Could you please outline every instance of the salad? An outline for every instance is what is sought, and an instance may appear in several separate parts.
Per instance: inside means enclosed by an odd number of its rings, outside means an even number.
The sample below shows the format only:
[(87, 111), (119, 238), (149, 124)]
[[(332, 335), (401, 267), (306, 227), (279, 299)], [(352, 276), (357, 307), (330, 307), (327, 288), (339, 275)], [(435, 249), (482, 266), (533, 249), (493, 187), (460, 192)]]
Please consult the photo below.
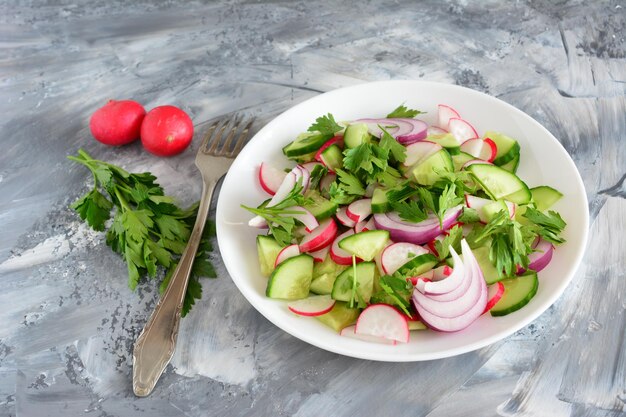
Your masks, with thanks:
[(260, 272), (268, 278), (266, 296), (287, 302), (287, 308), (297, 315), (313, 317), (345, 336), (374, 342), (392, 344), (409, 342), (411, 330), (461, 331), (487, 312), (496, 318), (522, 309), (536, 294), (539, 284), (537, 273), (548, 265), (566, 224), (558, 213), (550, 209), (563, 195), (547, 185), (530, 188), (515, 174), (520, 161), (520, 145), (515, 139), (490, 130), (481, 135), (449, 105), (439, 105), (436, 126), (415, 118), (424, 112), (401, 105), (384, 118), (337, 122), (332, 114), (320, 117), (282, 151), (291, 162), (288, 167), (276, 167), (263, 162), (258, 169), (258, 184), (269, 196), (258, 207), (241, 206), (254, 215), (248, 225), (268, 231), (256, 237)]

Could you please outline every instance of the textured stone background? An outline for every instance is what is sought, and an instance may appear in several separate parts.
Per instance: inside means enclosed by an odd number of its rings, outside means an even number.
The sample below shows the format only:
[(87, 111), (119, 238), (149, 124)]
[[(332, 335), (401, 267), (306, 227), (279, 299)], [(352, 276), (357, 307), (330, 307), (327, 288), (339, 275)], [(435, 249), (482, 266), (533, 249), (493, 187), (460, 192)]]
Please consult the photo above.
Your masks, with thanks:
[[(59, 1), (0, 1), (0, 281), (0, 416), (266, 416), (285, 415), (308, 416), (619, 416), (625, 412), (626, 234), (626, 14), (624, 1), (357, 1), (200, 2), (88, 1), (78, 3)], [(572, 155), (586, 184), (593, 221), (586, 259), (564, 296), (534, 323), (499, 344), (454, 358), (424, 363), (388, 364), (345, 358), (314, 348), (280, 331), (258, 314), (238, 292), (217, 258), (221, 278), (205, 283), (205, 296), (183, 323), (176, 356), (151, 397), (137, 400), (131, 391), (131, 347), (157, 299), (153, 283), (144, 284), (133, 294), (126, 286), (126, 266), (103, 244), (103, 237), (84, 228), (67, 206), (88, 188), (88, 172), (64, 159), (82, 146), (97, 157), (136, 171), (151, 170), (169, 192), (188, 204), (200, 195), (200, 179), (193, 165), (194, 149), (170, 160), (152, 157), (135, 145), (116, 150), (101, 146), (89, 137), (87, 117), (109, 98), (135, 98), (150, 108), (164, 103), (178, 104), (192, 115), (196, 125), (234, 110), (256, 115), (260, 125), (291, 106), (321, 92), (367, 81), (389, 79), (421, 79), (455, 83), (486, 92), (518, 107), (548, 127)]]

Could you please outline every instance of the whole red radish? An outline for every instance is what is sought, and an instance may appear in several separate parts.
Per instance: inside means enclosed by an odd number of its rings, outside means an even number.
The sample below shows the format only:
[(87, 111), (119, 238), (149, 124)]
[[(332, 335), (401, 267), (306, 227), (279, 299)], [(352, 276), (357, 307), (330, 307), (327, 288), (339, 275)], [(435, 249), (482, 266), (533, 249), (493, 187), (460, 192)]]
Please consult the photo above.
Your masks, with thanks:
[(90, 120), (90, 130), (95, 139), (107, 145), (116, 146), (120, 146), (130, 143), (139, 138), (142, 122), (146, 114), (145, 110), (141, 104), (132, 100), (110, 100), (108, 103), (94, 112)]
[(175, 155), (183, 151), (190, 143), (193, 137), (194, 130), (192, 121), (188, 115), (182, 110), (174, 106), (167, 105), (157, 107), (149, 111), (145, 117), (141, 127), (141, 140), (145, 149), (158, 156), (170, 156)]

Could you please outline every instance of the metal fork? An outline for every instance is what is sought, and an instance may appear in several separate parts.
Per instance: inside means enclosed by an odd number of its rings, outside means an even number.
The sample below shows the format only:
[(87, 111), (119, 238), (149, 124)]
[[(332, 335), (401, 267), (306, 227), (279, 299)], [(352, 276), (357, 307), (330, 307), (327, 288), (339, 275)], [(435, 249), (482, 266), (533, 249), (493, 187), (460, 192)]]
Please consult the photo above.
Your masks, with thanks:
[(178, 334), (182, 307), (191, 270), (207, 218), (213, 192), (218, 181), (226, 172), (247, 141), (248, 135), (254, 119), (235, 118), (228, 120), (218, 120), (210, 126), (196, 155), (195, 164), (202, 174), (203, 188), (197, 218), (186, 248), (183, 253), (165, 291), (135, 344), (133, 354), (133, 388), (135, 395), (142, 397), (150, 394), (174, 353)]

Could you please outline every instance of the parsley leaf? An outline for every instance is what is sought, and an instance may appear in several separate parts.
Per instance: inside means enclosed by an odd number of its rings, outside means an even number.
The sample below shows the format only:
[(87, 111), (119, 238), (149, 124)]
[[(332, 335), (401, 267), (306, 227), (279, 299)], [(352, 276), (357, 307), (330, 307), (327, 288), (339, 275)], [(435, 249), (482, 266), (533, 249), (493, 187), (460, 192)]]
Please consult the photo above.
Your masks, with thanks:
[(525, 217), (536, 225), (535, 230), (543, 239), (556, 244), (564, 243), (566, 240), (559, 236), (559, 235), (565, 227), (566, 223), (557, 212), (551, 210), (546, 214), (538, 210), (531, 207), (527, 207), (526, 212), (522, 215)]
[(387, 169), (388, 163), (389, 151), (371, 143), (364, 143), (353, 148), (344, 151), (344, 167), (348, 170), (359, 176), (364, 182), (369, 183), (374, 182), (379, 174)]
[(414, 200), (408, 200), (400, 202), (390, 200), (390, 204), (393, 210), (398, 212), (399, 216), (404, 220), (410, 222), (417, 223), (422, 221), (426, 219), (427, 215), (418, 202)]
[(406, 159), (406, 148), (390, 135), (386, 129), (380, 125), (377, 126), (383, 131), (379, 144), (380, 148), (387, 150), (394, 158), (398, 162), (404, 162)]
[(471, 223), (475, 223), (480, 221), (478, 213), (479, 212), (475, 209), (467, 207), (464, 207), (463, 210), (462, 214), (459, 216), (457, 220), (462, 223), (468, 224)]
[(357, 177), (347, 171), (340, 169), (336, 169), (337, 179), (330, 186), (329, 192), (331, 200), (339, 204), (348, 204), (365, 194), (365, 189)]
[(438, 204), (438, 209), (436, 213), (440, 223), (440, 227), (443, 227), (443, 219), (448, 209), (455, 207), (463, 201), (462, 198), (458, 197), (456, 193), (456, 184), (450, 184), (444, 189), (442, 193), (439, 197)]
[(410, 311), (410, 303), (409, 301), (413, 288), (412, 284), (399, 274), (394, 274), (393, 276), (387, 275), (380, 276), (379, 283), (382, 290), (372, 296), (372, 303), (384, 303), (400, 308), (409, 318), (413, 317)]
[(337, 124), (332, 114), (328, 113), (326, 116), (322, 116), (317, 118), (315, 123), (312, 124), (308, 129), (309, 132), (319, 132), (330, 137), (334, 136), (335, 133), (342, 130), (344, 128)]
[[(94, 188), (70, 206), (95, 230), (105, 231), (106, 223), (115, 207), (113, 219), (106, 233), (106, 243), (113, 250), (121, 255), (127, 264), (129, 288), (135, 289), (143, 277), (155, 278), (159, 273), (160, 267), (167, 270), (162, 284), (164, 289), (178, 261), (180, 254), (184, 251), (199, 208), (196, 204), (187, 209), (181, 209), (174, 203), (174, 199), (164, 195), (164, 190), (156, 181), (156, 177), (150, 173), (130, 173), (121, 168), (103, 161), (95, 160), (86, 151), (78, 150), (78, 156), (69, 156), (68, 159), (82, 164), (91, 171), (94, 179)], [(203, 238), (196, 256), (199, 267), (194, 266), (190, 283), (201, 275), (216, 275), (208, 258), (208, 254), (212, 249), (208, 236)], [(200, 282), (189, 285), (185, 298), (182, 315), (186, 315), (196, 299), (201, 295)], [(107, 197), (101, 190), (106, 191)]]
[(463, 230), (461, 226), (457, 225), (448, 230), (447, 235), (441, 240), (435, 240), (435, 249), (437, 252), (439, 260), (444, 260), (449, 256), (450, 252), (450, 246), (452, 246), (457, 252), (461, 252), (460, 243), (463, 237)]
[(424, 112), (417, 110), (409, 109), (403, 104), (399, 105), (399, 106), (386, 116), (386, 118), (413, 118), (417, 115), (425, 113)]

